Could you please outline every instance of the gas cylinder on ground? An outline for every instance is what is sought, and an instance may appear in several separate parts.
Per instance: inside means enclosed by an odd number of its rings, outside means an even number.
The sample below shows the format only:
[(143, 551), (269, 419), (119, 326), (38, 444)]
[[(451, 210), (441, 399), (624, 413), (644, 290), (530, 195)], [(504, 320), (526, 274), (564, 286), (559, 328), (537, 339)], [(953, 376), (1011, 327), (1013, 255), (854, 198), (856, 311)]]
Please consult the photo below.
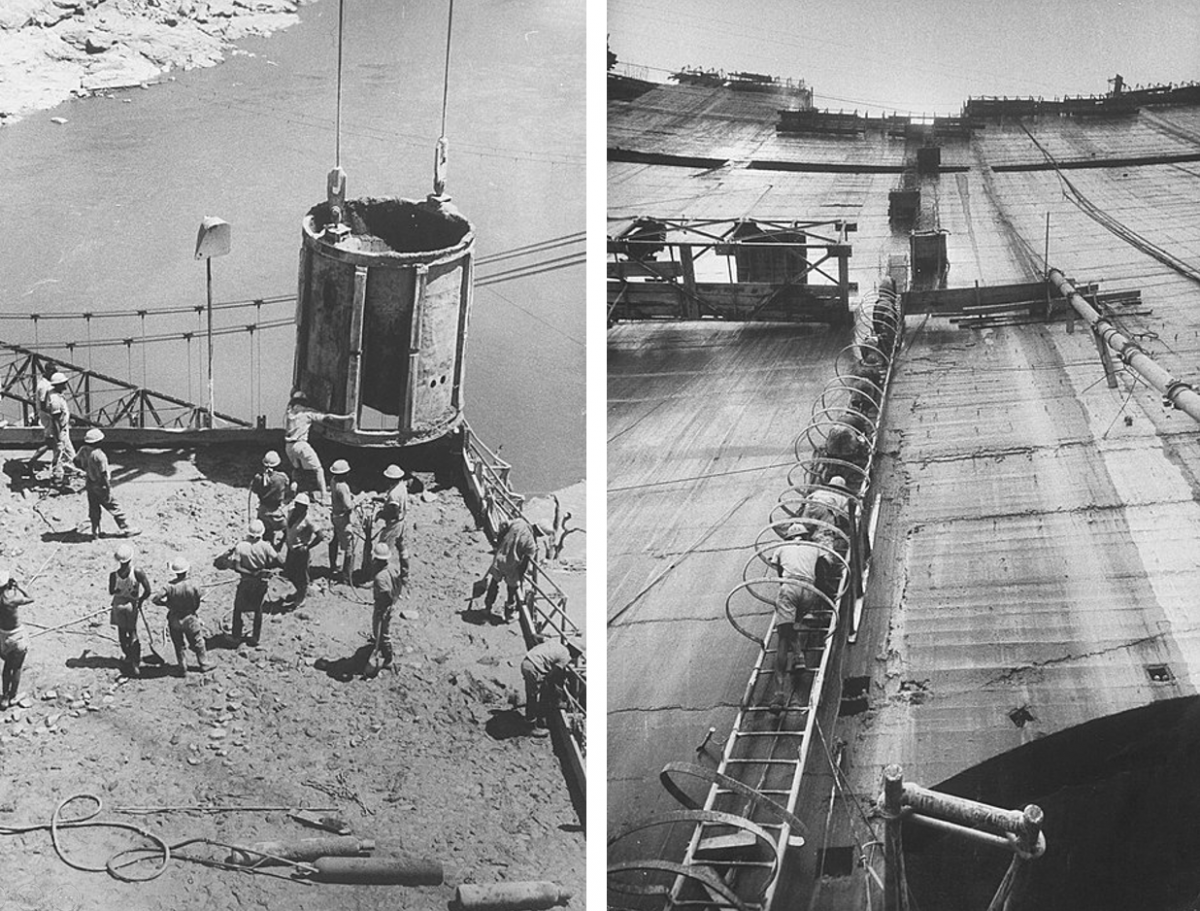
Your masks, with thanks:
[(296, 861), (311, 861), (321, 857), (334, 856), (357, 856), (369, 854), (375, 849), (375, 840), (363, 839), (352, 836), (326, 836), (273, 841), (256, 842), (244, 849), (234, 849), (227, 862), (242, 865), (273, 865), (283, 862), (272, 858)]
[(314, 878), (320, 882), (341, 883), (406, 885), (410, 886), (431, 885), (441, 885), (444, 874), (442, 864), (437, 861), (401, 856), (351, 857), (330, 857), (317, 857), (313, 863), (317, 871)]
[(568, 904), (573, 893), (555, 883), (542, 881), (482, 884), (462, 884), (456, 890), (456, 903), (462, 911), (538, 911)]

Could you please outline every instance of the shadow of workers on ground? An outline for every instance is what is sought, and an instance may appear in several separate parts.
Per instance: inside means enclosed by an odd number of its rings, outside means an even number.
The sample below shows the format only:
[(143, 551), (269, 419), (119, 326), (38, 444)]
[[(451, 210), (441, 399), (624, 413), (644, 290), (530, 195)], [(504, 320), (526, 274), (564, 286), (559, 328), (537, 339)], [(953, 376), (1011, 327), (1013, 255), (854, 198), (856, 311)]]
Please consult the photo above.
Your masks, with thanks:
[(332, 679), (342, 682), (348, 682), (362, 677), (368, 668), (368, 664), (374, 650), (373, 644), (367, 643), (360, 647), (351, 655), (343, 658), (332, 660), (325, 658), (318, 658), (313, 665), (317, 670), (323, 671)]

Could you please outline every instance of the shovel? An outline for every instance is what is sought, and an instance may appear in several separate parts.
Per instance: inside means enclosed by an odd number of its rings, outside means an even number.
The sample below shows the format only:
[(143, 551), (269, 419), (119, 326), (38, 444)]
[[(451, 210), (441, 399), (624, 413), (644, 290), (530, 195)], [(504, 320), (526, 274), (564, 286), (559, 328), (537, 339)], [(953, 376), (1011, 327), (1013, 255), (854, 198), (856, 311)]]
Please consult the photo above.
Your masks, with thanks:
[(153, 644), (154, 640), (153, 633), (145, 617), (140, 602), (138, 608), (138, 613), (141, 618), (146, 630), (147, 637), (147, 641), (151, 654), (143, 659), (146, 664), (153, 665), (163, 665), (166, 663), (164, 658), (158, 653)]

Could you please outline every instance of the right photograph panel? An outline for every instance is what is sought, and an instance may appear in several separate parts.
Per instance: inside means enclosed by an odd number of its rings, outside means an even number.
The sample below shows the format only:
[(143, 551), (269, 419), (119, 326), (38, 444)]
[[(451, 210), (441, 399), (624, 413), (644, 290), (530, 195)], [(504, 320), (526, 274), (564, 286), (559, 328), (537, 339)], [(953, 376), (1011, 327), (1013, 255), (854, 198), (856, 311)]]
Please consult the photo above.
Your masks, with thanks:
[(1103, 18), (1085, 3), (968, 8), (929, 3), (730, 3), (609, 0), (607, 77), (608, 903), (612, 908), (659, 909), (1167, 909), (1193, 907), (1200, 892), (1200, 786), (1193, 771), (1200, 738), (1200, 391), (1200, 88), (1194, 48), (1200, 11), (1114, 9)]

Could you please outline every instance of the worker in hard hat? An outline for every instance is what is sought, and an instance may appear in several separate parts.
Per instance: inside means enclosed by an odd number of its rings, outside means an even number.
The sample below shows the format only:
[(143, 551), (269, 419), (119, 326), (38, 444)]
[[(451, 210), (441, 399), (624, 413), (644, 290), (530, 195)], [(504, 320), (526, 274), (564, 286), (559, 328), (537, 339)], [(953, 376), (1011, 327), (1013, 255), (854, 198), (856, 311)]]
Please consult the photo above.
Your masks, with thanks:
[(795, 523), (785, 531), (785, 543), (773, 548), (767, 560), (779, 572), (780, 581), (775, 600), (775, 630), (777, 638), (773, 679), (774, 694), (769, 709), (773, 715), (783, 712), (787, 699), (787, 686), (790, 663), (794, 652), (801, 665), (807, 668), (808, 652), (820, 644), (823, 628), (820, 618), (824, 604), (819, 592), (826, 590), (828, 569), (826, 551), (811, 540), (811, 530), (800, 523)]
[(375, 517), (384, 524), (375, 539), (389, 546), (393, 552), (393, 560), (400, 569), (404, 583), (408, 581), (410, 561), (407, 537), (407, 520), (409, 508), (409, 483), (412, 477), (407, 471), (397, 464), (389, 464), (384, 471), (384, 476), (391, 484), (384, 496), (382, 505)]
[(579, 650), (560, 639), (539, 636), (535, 645), (528, 650), (521, 663), (521, 670), (526, 692), (525, 715), (534, 736), (543, 737), (548, 734), (547, 726), (555, 692), (562, 684), (567, 669), (573, 659), (579, 654)]
[(178, 676), (186, 678), (185, 642), (196, 655), (200, 672), (207, 672), (214, 669), (207, 656), (204, 631), (198, 615), (198, 610), (203, 597), (201, 588), (188, 578), (189, 562), (178, 554), (168, 564), (172, 579), (161, 592), (152, 599), (154, 604), (167, 606), (168, 627), (178, 662)]
[(380, 542), (375, 544), (372, 553), (372, 587), (374, 607), (372, 622), (372, 640), (376, 650), (382, 657), (381, 669), (393, 665), (394, 651), (390, 636), (390, 626), (394, 609), (403, 591), (404, 579), (401, 569), (392, 559), (392, 549), (387, 543)]
[(8, 572), (0, 569), (0, 663), (4, 664), (0, 675), (0, 710), (6, 709), (18, 699), (21, 672), (29, 647), (29, 635), (21, 625), (19, 617), (19, 608), (34, 601)]
[(263, 457), (260, 470), (251, 481), (250, 490), (258, 499), (257, 517), (265, 524), (264, 540), (274, 547), (278, 546), (286, 528), (286, 517), (285, 500), (289, 493), (290, 478), (279, 469), (282, 460), (276, 451), (268, 451)]
[(318, 412), (309, 406), (306, 394), (300, 389), (292, 393), (285, 415), (285, 451), (294, 470), (305, 482), (300, 489), (307, 490), (315, 483), (318, 502), (324, 502), (327, 491), (323, 469), (318, 455), (307, 439), (313, 422), (322, 422), (353, 419), (354, 414), (337, 415)]
[(312, 548), (324, 540), (324, 532), (314, 522), (310, 512), (310, 499), (306, 493), (298, 493), (294, 499), (288, 517), (285, 538), (286, 554), (283, 573), (296, 589), (291, 605), (294, 610), (303, 606), (307, 593), (309, 578), (309, 567)]
[[(329, 467), (332, 480), (331, 503), (331, 521), (333, 532), (328, 545), (330, 573), (333, 581), (353, 585), (354, 547), (354, 536), (351, 526), (356, 500), (348, 482), (350, 467), (346, 460), (338, 459)], [(339, 564), (339, 551), (342, 559)]]
[(806, 497), (807, 501), (801, 514), (805, 518), (810, 518), (848, 533), (849, 526), (849, 502), (850, 496), (845, 478), (839, 474), (830, 479), (828, 486), (815, 488)]
[(141, 649), (137, 622), (142, 603), (151, 596), (151, 587), (147, 574), (139, 567), (133, 566), (134, 550), (129, 543), (119, 545), (114, 555), (118, 567), (109, 574), (108, 589), (111, 599), (110, 622), (117, 630), (127, 676), (136, 677), (140, 676)]
[(243, 614), (253, 613), (252, 634), (247, 641), (252, 646), (257, 646), (260, 640), (263, 612), (263, 601), (266, 594), (271, 571), (283, 565), (279, 554), (271, 544), (264, 540), (264, 523), (257, 518), (249, 523), (246, 537), (235, 546), (230, 556), (229, 567), (236, 571), (240, 578), (235, 594), (232, 633), (232, 639), (239, 645), (243, 640)]
[(54, 455), (51, 467), (52, 478), (57, 485), (62, 483), (69, 466), (73, 466), (75, 451), (70, 438), (70, 411), (67, 399), (68, 385), (67, 377), (62, 372), (56, 372), (50, 377), (51, 391), (46, 400), (46, 409), (51, 419), (51, 430), (54, 442)]
[(84, 442), (74, 459), (75, 465), (84, 471), (92, 538), (100, 537), (102, 508), (111, 513), (122, 536), (129, 537), (141, 534), (141, 530), (128, 524), (122, 509), (113, 497), (110, 465), (106, 454), (100, 445), (105, 438), (104, 432), (96, 427), (87, 431)]
[(503, 617), (506, 622), (513, 618), (521, 586), (537, 552), (539, 535), (543, 532), (541, 528), (532, 524), (519, 514), (502, 530), (492, 563), (487, 574), (488, 586), (485, 598), (485, 609), (490, 612), (495, 604), (501, 580), (506, 584), (507, 594), (503, 609)]
[(49, 409), (49, 399), (54, 390), (52, 379), (58, 371), (53, 362), (47, 361), (41, 365), (41, 374), (36, 381), (34, 392), (39, 421), (43, 429), (43, 442), (26, 462), (32, 471), (41, 455), (54, 450), (57, 437), (53, 418)]

